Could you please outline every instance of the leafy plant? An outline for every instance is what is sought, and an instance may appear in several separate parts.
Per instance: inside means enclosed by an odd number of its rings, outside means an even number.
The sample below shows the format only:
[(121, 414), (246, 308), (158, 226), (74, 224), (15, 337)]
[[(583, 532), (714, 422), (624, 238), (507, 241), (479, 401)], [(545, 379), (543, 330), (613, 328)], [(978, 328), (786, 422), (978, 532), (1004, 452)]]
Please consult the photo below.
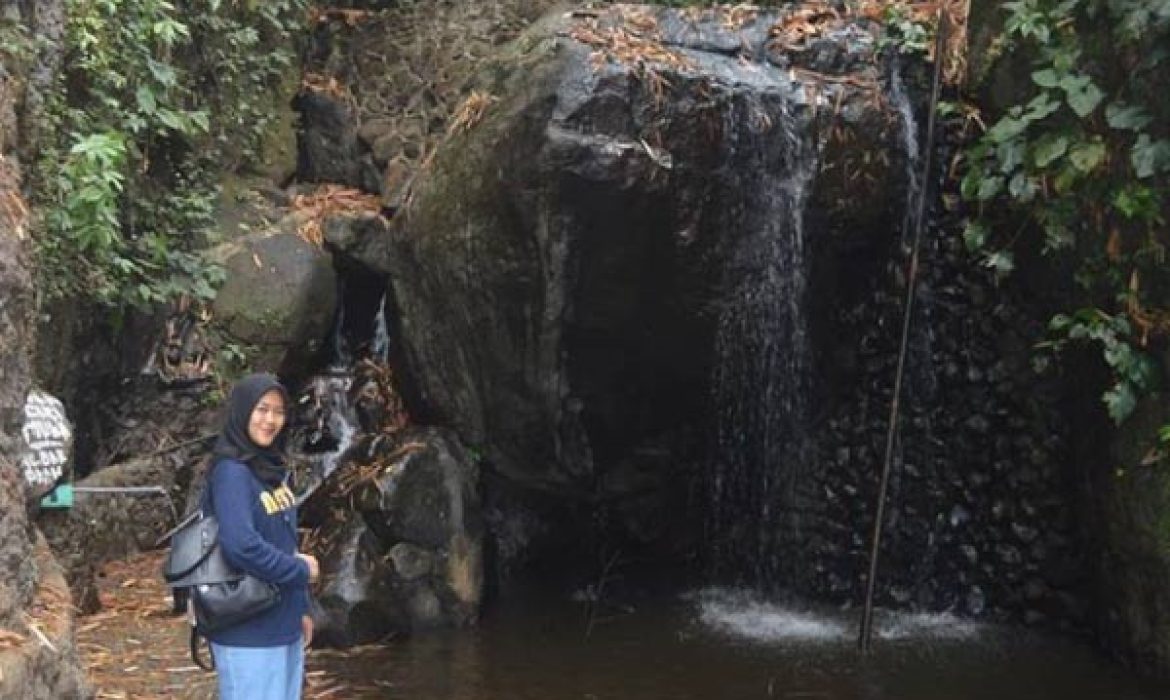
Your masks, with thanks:
[(270, 95), (292, 69), (307, 0), (272, 0), (263, 3), (196, 0), (178, 6), (169, 0), (66, 0), (66, 70), (52, 99), (50, 137), (34, 173), (35, 187), (46, 221), (38, 237), (42, 289), (49, 298), (81, 293), (111, 307), (145, 307), (182, 296), (208, 299), (222, 278), (222, 270), (202, 259), (198, 252), (205, 245), (222, 170), (256, 160), (273, 112)]
[(1147, 350), (1170, 328), (1170, 314), (1165, 311), (1170, 282), (1164, 262), (1170, 149), (1167, 127), (1170, 105), (1166, 91), (1158, 88), (1170, 57), (1170, 0), (1017, 0), (1005, 3), (1007, 39), (1016, 56), (1034, 56), (1028, 95), (994, 123), (966, 153), (966, 171), (960, 186), (964, 198), (975, 204), (976, 214), (969, 224), (964, 239), (988, 266), (1005, 275), (1014, 269), (1014, 249), (1021, 236), (1039, 235), (1044, 253), (1068, 255), (1075, 262), (1073, 277), (1091, 306), (1070, 315), (1057, 315), (1049, 326), (1055, 340), (1045, 346), (1059, 350), (1068, 340), (1099, 343), (1116, 380), (1103, 397), (1111, 418), (1120, 423), (1133, 411), (1138, 396), (1155, 388), (1153, 366)]
[(898, 2), (892, 2), (883, 8), (882, 13), (884, 31), (878, 45), (879, 49), (891, 48), (905, 54), (928, 54), (931, 45), (934, 29), (924, 22), (917, 19), (909, 6)]

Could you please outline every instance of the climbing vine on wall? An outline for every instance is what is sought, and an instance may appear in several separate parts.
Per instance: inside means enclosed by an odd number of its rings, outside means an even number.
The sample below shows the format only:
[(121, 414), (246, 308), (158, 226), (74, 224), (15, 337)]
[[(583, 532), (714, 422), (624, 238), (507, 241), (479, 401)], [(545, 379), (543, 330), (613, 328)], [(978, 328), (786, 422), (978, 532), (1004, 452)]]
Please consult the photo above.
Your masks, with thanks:
[(66, 0), (65, 71), (52, 98), (50, 136), (33, 173), (45, 222), (38, 238), (42, 290), (49, 298), (81, 293), (111, 306), (146, 306), (182, 295), (209, 298), (222, 272), (198, 256), (211, 216), (216, 186), (223, 169), (254, 161), (271, 117), (272, 90), (295, 68), (296, 36), (304, 25), (307, 0), (194, 0), (179, 5), (169, 0)]
[(981, 253), (984, 263), (1002, 273), (1012, 272), (1019, 241), (1037, 235), (1046, 254), (1067, 255), (1086, 303), (1083, 308), (1055, 316), (1050, 323), (1052, 339), (1043, 346), (1057, 351), (1073, 340), (1098, 344), (1114, 378), (1103, 398), (1111, 418), (1120, 423), (1133, 412), (1138, 396), (1155, 388), (1158, 378), (1151, 351), (1170, 330), (1170, 271), (1165, 256), (1170, 237), (1165, 221), (1170, 209), (1170, 99), (1164, 75), (1170, 67), (1170, 0), (1019, 0), (1006, 3), (1005, 49), (1033, 59), (1025, 96), (987, 130), (968, 152), (961, 193), (977, 210), (965, 233), (968, 246)]

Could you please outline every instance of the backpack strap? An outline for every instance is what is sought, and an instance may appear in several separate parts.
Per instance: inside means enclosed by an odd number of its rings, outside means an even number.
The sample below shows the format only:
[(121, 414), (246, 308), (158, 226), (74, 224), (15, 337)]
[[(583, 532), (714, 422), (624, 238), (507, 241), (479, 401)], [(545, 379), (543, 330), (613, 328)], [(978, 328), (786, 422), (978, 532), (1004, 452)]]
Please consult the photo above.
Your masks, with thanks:
[(204, 637), (199, 631), (197, 624), (192, 622), (190, 629), (189, 645), (191, 657), (195, 664), (205, 671), (211, 672), (215, 670), (214, 652), (210, 650), (210, 644), (208, 644), (209, 651), (208, 658), (208, 663), (204, 663), (200, 655), (200, 639)]

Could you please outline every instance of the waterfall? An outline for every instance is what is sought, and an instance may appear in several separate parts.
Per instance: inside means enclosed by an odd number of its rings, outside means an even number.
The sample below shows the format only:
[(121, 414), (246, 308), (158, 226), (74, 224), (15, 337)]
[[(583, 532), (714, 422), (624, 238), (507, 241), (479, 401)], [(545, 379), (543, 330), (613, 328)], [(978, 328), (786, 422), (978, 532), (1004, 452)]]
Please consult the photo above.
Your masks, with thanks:
[(895, 55), (891, 60), (889, 80), (889, 97), (899, 118), (899, 134), (901, 141), (902, 152), (905, 156), (904, 167), (904, 175), (906, 184), (905, 213), (901, 234), (903, 247), (908, 250), (913, 232), (917, 198), (921, 186), (919, 175), (920, 150), (918, 140), (918, 124), (913, 112), (913, 106), (906, 91), (899, 58)]
[(302, 414), (307, 416), (309, 428), (306, 438), (313, 479), (322, 480), (335, 470), (341, 458), (352, 445), (357, 434), (358, 421), (350, 397), (354, 377), (348, 370), (331, 372), (313, 377), (309, 382), (300, 402)]
[(740, 231), (724, 272), (727, 283), (717, 321), (713, 383), (716, 434), (708, 531), (717, 575), (729, 571), (750, 577), (748, 582), (760, 586), (791, 579), (793, 559), (785, 553), (800, 539), (801, 517), (795, 493), (809, 453), (808, 400), (812, 367), (806, 315), (807, 278), (805, 215), (811, 183), (818, 167), (819, 147), (807, 120), (793, 113), (792, 103), (782, 100), (778, 107), (750, 104), (729, 113), (728, 168), (739, 174), (741, 208), (724, 225), (727, 233)]
[(372, 343), (371, 352), (373, 359), (381, 364), (385, 364), (388, 362), (389, 350), (389, 335), (386, 318), (386, 310), (387, 294), (383, 293), (374, 322), (373, 338)]
[[(322, 481), (332, 473), (362, 432), (358, 406), (361, 387), (355, 387), (355, 383), (364, 382), (354, 364), (365, 357), (382, 367), (387, 363), (390, 342), (386, 313), (386, 295), (384, 285), (376, 314), (371, 321), (369, 313), (360, 313), (365, 308), (372, 312), (372, 305), (361, 306), (361, 298), (351, 299), (371, 286), (359, 278), (348, 280), (343, 276), (339, 282), (339, 300), (329, 345), (331, 353), (324, 372), (309, 379), (299, 399), (300, 411), (303, 420), (304, 446), (314, 480)], [(347, 307), (349, 303), (357, 304), (358, 311), (349, 321), (363, 331), (356, 337), (347, 338)]]
[[(905, 211), (901, 236), (902, 243), (907, 256), (913, 232), (921, 188), (928, 185), (921, 181), (920, 129), (902, 74), (901, 62), (896, 55), (891, 61), (889, 77), (889, 98), (893, 109), (899, 117), (900, 147), (905, 159), (904, 168), (906, 191), (904, 202)], [(936, 324), (933, 320), (933, 296), (929, 276), (919, 275), (915, 312), (919, 318), (915, 319), (908, 359), (908, 393), (921, 401), (931, 401), (938, 392), (938, 374), (933, 364)], [(922, 418), (929, 424), (930, 416), (928, 411)], [(924, 248), (929, 249), (930, 240), (923, 240)]]

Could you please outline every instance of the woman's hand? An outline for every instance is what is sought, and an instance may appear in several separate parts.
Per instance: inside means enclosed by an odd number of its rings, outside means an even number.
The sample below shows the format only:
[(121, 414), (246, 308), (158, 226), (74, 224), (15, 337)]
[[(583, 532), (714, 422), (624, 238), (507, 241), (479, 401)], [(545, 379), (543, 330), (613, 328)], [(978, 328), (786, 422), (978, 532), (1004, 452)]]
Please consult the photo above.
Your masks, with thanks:
[(317, 559), (311, 555), (301, 553), (297, 553), (296, 556), (307, 564), (309, 568), (309, 582), (312, 583), (316, 582), (319, 577), (319, 565)]
[(306, 614), (302, 616), (301, 624), (304, 648), (307, 649), (310, 647), (313, 637), (314, 629), (313, 621), (311, 616)]

